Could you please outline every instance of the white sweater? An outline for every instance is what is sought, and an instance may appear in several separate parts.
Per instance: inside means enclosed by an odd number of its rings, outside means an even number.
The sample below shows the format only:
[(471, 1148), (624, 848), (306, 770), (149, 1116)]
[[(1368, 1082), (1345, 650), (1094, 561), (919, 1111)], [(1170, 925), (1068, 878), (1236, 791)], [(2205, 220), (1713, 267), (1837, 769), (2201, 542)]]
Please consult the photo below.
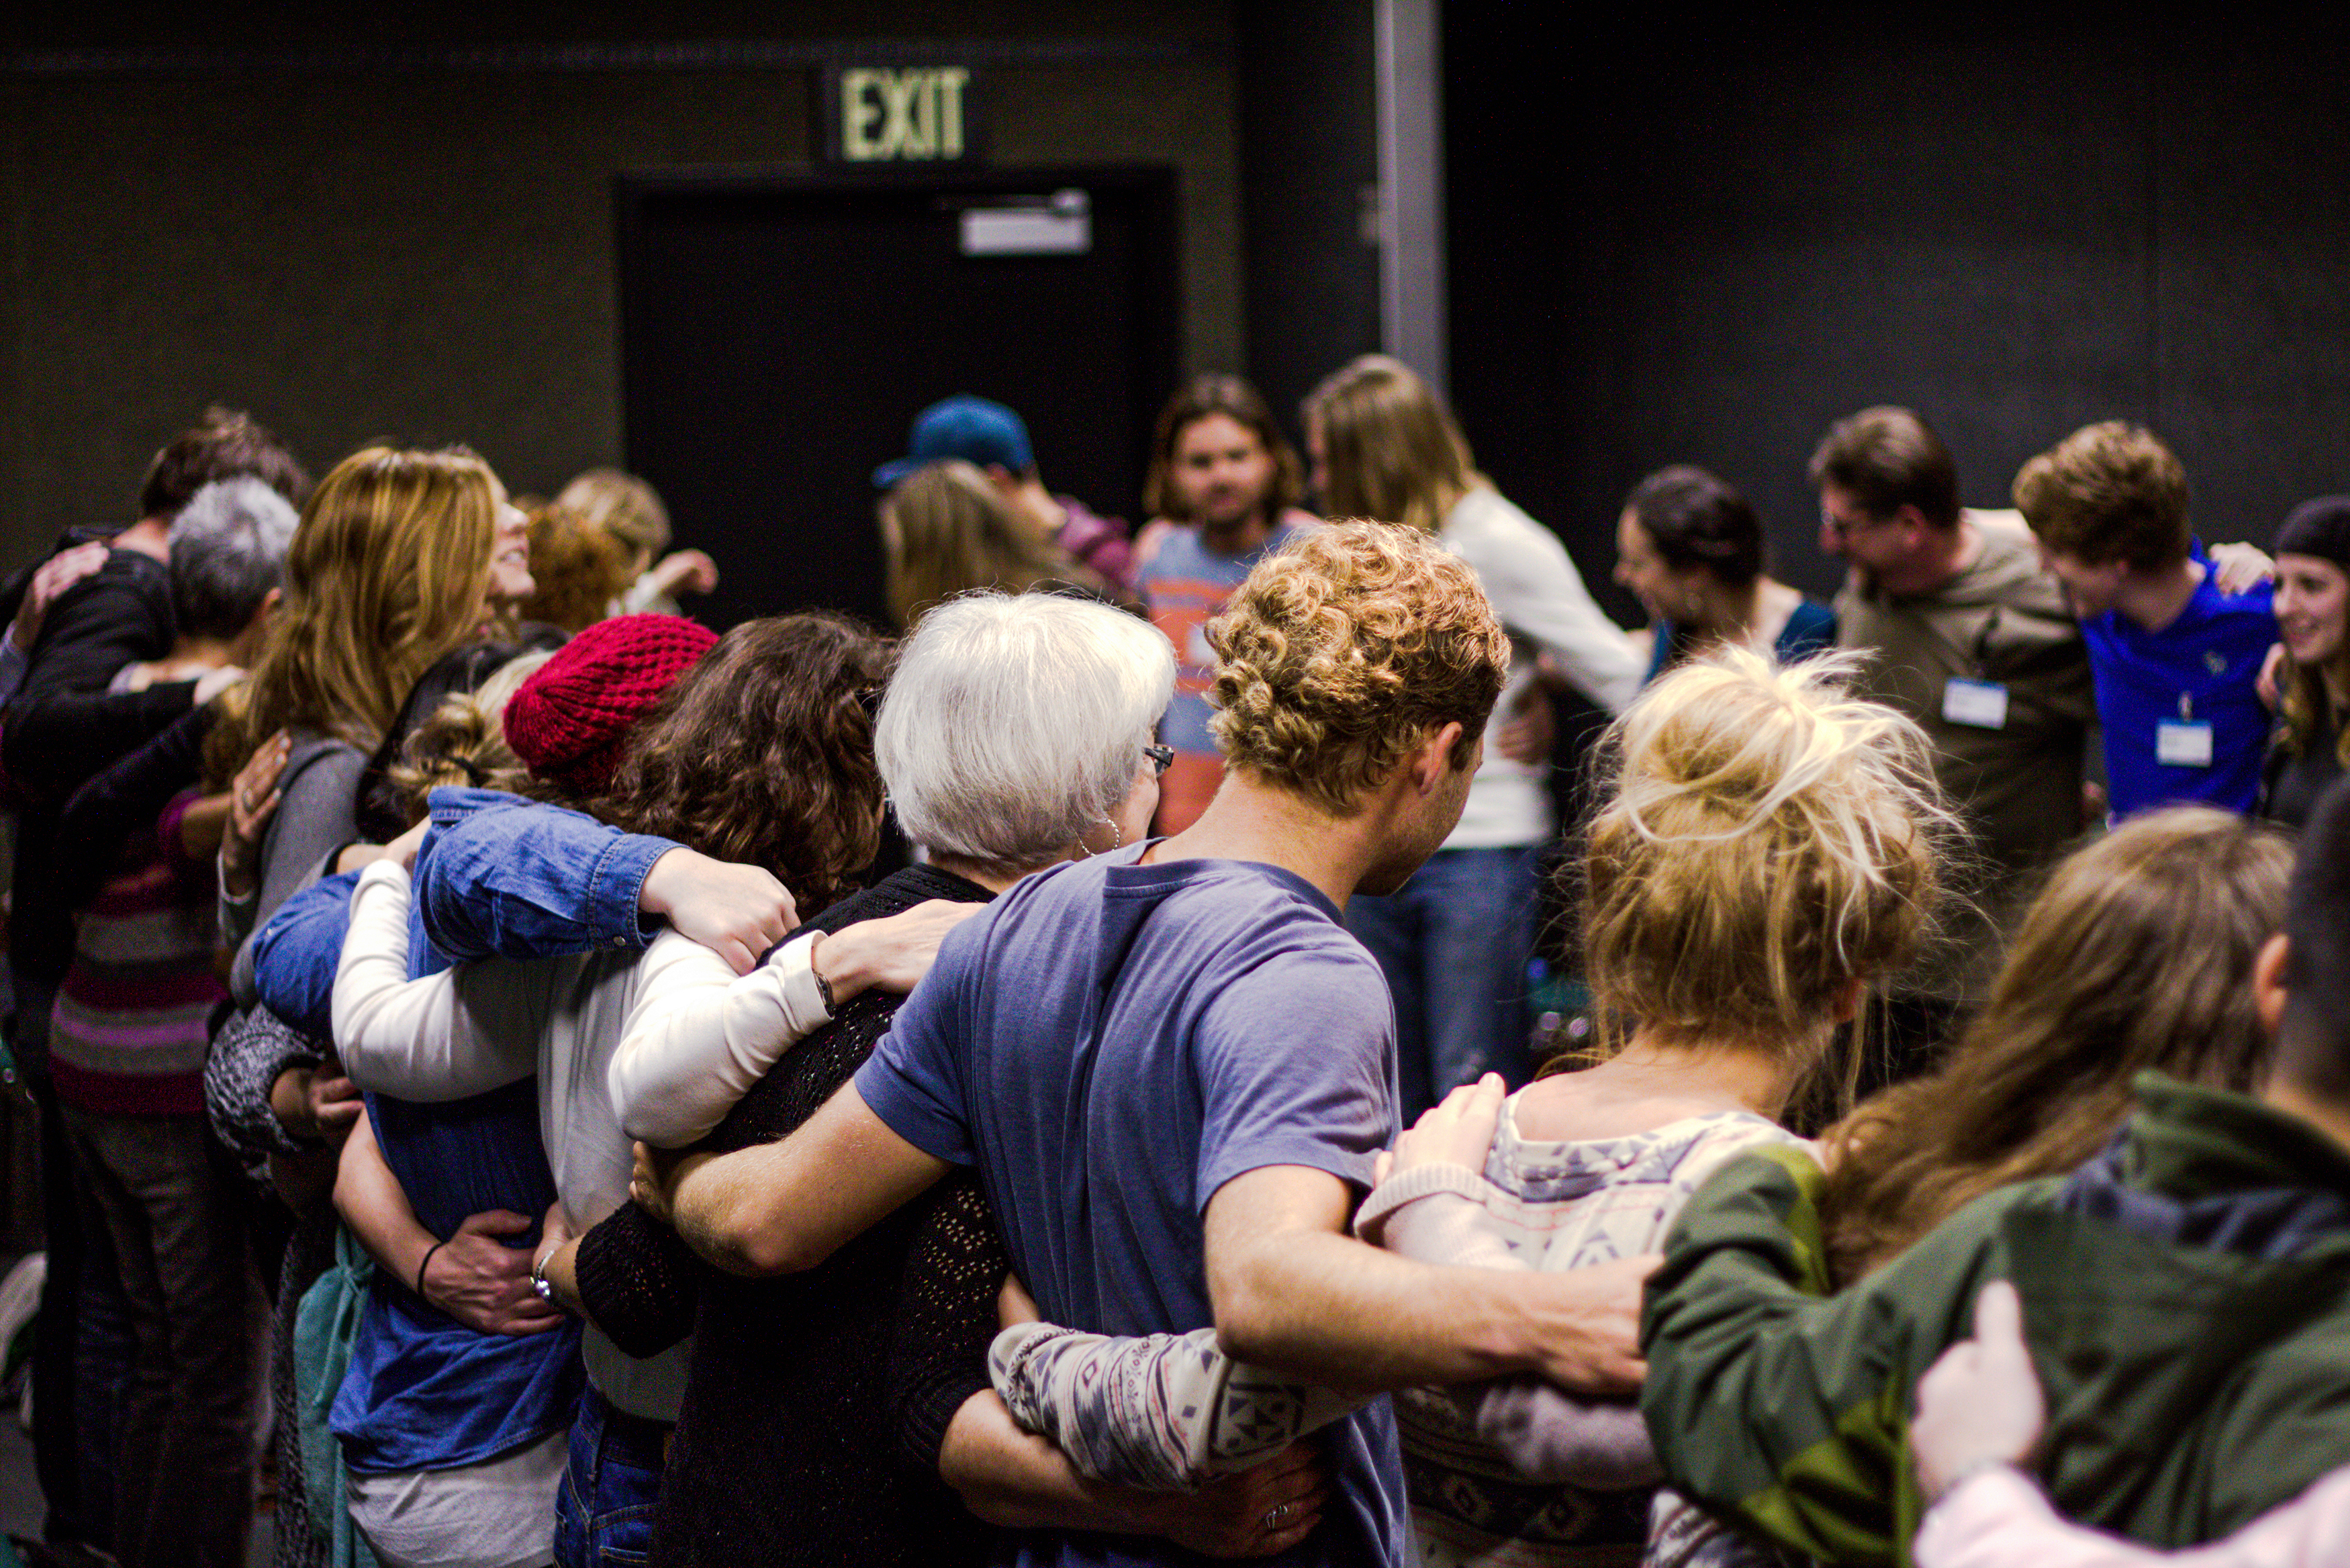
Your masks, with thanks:
[[(633, 1136), (668, 1146), (689, 1144), (707, 1134), (787, 1048), (829, 1021), (808, 961), (813, 937), (793, 940), (749, 975), (737, 978), (719, 956), (671, 931), (640, 952), (600, 952), (536, 961), (484, 961), (408, 981), (411, 876), (399, 864), (380, 861), (364, 871), (355, 890), (331, 1003), (335, 1040), (348, 1075), (364, 1089), (424, 1104), (463, 1099), (537, 1075), (541, 1134), (558, 1192), (576, 1228), (584, 1232), (628, 1199)], [(690, 1344), (644, 1362), (627, 1356), (590, 1324), (582, 1355), (596, 1387), (618, 1407), (653, 1420), (675, 1421)]]
[[(1471, 491), (1450, 510), (1439, 533), (1439, 542), (1472, 568), (1513, 643), (1512, 670), (1495, 714), (1506, 715), (1534, 675), (1536, 657), (1546, 649), (1577, 690), (1613, 714), (1629, 704), (1645, 680), (1646, 664), (1627, 635), (1596, 606), (1560, 539), (1489, 487)], [(1509, 761), (1493, 748), (1490, 740), (1461, 820), (1444, 849), (1513, 846), (1544, 842), (1554, 830), (1545, 781), (1546, 769)]]

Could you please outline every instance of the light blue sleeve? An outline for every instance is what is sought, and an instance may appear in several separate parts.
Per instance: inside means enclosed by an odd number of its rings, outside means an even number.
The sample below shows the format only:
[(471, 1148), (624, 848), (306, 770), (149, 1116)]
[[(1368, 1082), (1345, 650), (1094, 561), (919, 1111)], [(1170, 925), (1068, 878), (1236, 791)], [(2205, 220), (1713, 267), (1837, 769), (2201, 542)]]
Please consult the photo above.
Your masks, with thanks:
[(643, 884), (654, 863), (679, 845), (665, 838), (626, 834), (583, 814), (493, 791), (442, 788), (430, 796), (434, 828), (414, 867), (416, 900), (428, 938), (454, 962), (496, 957), (525, 960), (646, 946), (654, 933), (639, 916)]

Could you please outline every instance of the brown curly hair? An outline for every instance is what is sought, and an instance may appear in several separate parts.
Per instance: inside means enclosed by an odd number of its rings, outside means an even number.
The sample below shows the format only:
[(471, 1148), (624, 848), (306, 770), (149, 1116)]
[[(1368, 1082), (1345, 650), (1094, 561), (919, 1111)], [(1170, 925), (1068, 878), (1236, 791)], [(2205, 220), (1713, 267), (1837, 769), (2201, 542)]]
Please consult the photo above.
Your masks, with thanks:
[(613, 602), (628, 590), (638, 576), (631, 548), (617, 535), (560, 504), (523, 503), (528, 520), (528, 560), (535, 591), (519, 605), (519, 619), (552, 625), (575, 634), (607, 617)]
[(873, 755), (872, 701), (892, 662), (886, 640), (848, 618), (829, 612), (809, 612), (747, 621), (730, 631), (664, 694), (642, 722), (606, 794), (584, 809), (625, 831), (670, 838), (716, 859), (766, 867), (786, 884), (804, 909), (819, 909), (848, 892), (877, 855), (883, 790)]
[(1429, 731), (1459, 721), (1464, 732), (1451, 756), (1454, 767), (1466, 766), (1503, 683), (1510, 657), (1508, 639), (1470, 568), (1419, 530), (1351, 518), (1315, 531), (1260, 562), (1205, 633), (1220, 661), (1209, 699), (1217, 710), (1210, 728), (1228, 763), (1294, 790), (1333, 815), (1348, 816)]
[(384, 777), (400, 815), (411, 826), (427, 815), (429, 794), (434, 788), (465, 786), (523, 792), (532, 787), (526, 769), (506, 743), (501, 722), (505, 705), (524, 682), (554, 657), (554, 649), (537, 649), (509, 659), (473, 690), (449, 692), (410, 732)]
[(2024, 463), (2012, 484), (2013, 499), (2041, 545), (2093, 566), (2118, 560), (2133, 569), (2150, 570), (2186, 559), (2191, 548), (2189, 482), (2181, 462), (2160, 439), (2141, 426), (2113, 420), (2084, 427)]

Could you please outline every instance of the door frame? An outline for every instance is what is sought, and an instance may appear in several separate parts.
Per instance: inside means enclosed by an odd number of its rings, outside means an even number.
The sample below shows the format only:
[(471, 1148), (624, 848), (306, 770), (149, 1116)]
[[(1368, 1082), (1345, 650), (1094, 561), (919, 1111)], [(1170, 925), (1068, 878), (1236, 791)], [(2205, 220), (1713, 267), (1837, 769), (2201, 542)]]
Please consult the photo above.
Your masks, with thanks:
[[(1131, 350), (1139, 357), (1139, 384), (1160, 386), (1170, 397), (1178, 389), (1181, 316), (1176, 170), (1169, 165), (1028, 165), (1003, 168), (949, 165), (846, 166), (795, 164), (681, 166), (614, 175), (615, 251), (619, 314), (616, 328), (623, 462), (633, 472), (641, 464), (629, 411), (647, 392), (637, 381), (629, 345), (634, 322), (642, 320), (648, 281), (642, 236), (648, 203), (676, 195), (742, 196), (911, 188), (935, 191), (943, 198), (1019, 195), (1073, 186), (1140, 196), (1142, 230), (1139, 238), (1142, 292)], [(1150, 430), (1135, 431), (1140, 472), (1147, 472)]]

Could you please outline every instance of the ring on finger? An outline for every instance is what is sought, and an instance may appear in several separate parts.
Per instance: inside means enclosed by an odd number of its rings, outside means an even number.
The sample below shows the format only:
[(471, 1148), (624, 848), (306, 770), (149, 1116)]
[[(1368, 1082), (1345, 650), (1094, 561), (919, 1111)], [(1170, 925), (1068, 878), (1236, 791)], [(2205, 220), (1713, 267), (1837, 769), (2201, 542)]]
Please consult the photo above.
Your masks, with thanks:
[(1263, 1520), (1264, 1529), (1270, 1532), (1278, 1530), (1290, 1515), (1292, 1509), (1292, 1504), (1284, 1502), (1267, 1510)]

